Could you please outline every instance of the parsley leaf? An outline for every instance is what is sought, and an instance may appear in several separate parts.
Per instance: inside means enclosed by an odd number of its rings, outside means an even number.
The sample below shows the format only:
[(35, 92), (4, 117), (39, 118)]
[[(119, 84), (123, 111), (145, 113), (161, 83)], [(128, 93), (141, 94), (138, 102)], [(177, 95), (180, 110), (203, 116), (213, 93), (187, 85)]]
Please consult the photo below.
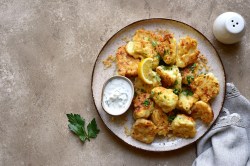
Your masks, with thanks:
[(193, 92), (192, 91), (185, 89), (187, 90), (183, 90), (182, 93), (186, 96), (192, 96), (193, 94)]
[(149, 107), (150, 102), (147, 98), (145, 101), (144, 99), (143, 105), (147, 107), (148, 105)]
[(168, 121), (171, 122), (175, 119), (176, 115), (169, 115), (168, 117)]
[(169, 55), (170, 54), (169, 49), (165, 50), (164, 48), (164, 56), (167, 55)]
[(72, 114), (65, 114), (67, 115), (69, 124), (68, 125), (69, 129), (79, 137), (81, 141), (85, 142), (86, 138), (89, 142), (90, 140), (90, 138), (96, 138), (96, 137), (100, 130), (98, 128), (95, 119), (92, 120), (87, 126), (87, 131), (86, 133), (85, 126), (85, 119), (84, 119), (78, 114), (74, 114), (70, 113)]
[(156, 47), (158, 44), (156, 41), (152, 40), (151, 43), (153, 47)]
[(180, 90), (176, 89), (174, 89), (173, 92), (174, 93), (177, 95), (179, 94)]
[(88, 125), (87, 127), (88, 133), (89, 138), (96, 138), (98, 133), (99, 133), (100, 130), (98, 129), (95, 119), (93, 119)]
[(188, 78), (187, 79), (188, 85), (190, 85), (190, 83), (194, 80), (194, 76), (190, 75), (186, 77)]
[(193, 64), (193, 65), (188, 68), (190, 69), (193, 74), (196, 66), (196, 63)]

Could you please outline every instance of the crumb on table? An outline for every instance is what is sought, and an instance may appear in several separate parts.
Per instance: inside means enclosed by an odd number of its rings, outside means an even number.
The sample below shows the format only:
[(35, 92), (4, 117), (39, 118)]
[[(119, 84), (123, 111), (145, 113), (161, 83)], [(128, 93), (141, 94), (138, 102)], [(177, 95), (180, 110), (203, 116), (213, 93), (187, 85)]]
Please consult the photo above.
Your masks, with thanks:
[(109, 55), (106, 59), (102, 61), (105, 67), (105, 69), (110, 68), (111, 67), (113, 62), (115, 62), (116, 59), (115, 56), (111, 55)]

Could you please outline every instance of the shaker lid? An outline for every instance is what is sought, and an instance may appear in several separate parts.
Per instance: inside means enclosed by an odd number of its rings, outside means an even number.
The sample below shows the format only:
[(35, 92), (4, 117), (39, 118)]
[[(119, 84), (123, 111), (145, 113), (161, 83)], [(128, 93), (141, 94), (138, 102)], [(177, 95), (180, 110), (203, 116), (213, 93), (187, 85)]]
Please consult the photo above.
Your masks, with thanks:
[(226, 29), (230, 32), (235, 34), (239, 33), (243, 31), (245, 26), (245, 21), (243, 17), (239, 14), (238, 13), (234, 13), (228, 17), (225, 23), (226, 27)]

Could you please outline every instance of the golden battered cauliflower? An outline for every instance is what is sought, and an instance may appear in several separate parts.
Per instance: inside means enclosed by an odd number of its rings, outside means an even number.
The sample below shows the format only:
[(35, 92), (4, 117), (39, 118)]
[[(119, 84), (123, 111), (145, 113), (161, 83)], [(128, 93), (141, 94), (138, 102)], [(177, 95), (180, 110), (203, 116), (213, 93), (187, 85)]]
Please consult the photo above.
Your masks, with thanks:
[(205, 123), (207, 124), (211, 123), (214, 117), (214, 116), (211, 106), (209, 104), (202, 101), (199, 101), (195, 103), (191, 109), (192, 111), (191, 116), (196, 119), (199, 118)]
[(159, 108), (155, 108), (152, 113), (151, 118), (153, 122), (157, 127), (158, 132), (156, 133), (159, 135), (166, 136), (168, 134), (169, 128), (168, 118), (166, 114)]
[(140, 61), (139, 59), (136, 59), (132, 57), (128, 54), (127, 53), (125, 49), (125, 46), (122, 46), (118, 48), (116, 55), (116, 61), (118, 74), (124, 76), (130, 77), (137, 76), (138, 74), (138, 65)]
[(158, 67), (160, 61), (160, 57), (157, 55), (153, 57), (152, 56), (153, 61), (152, 68), (153, 70), (157, 69), (155, 68)]
[(164, 87), (168, 87), (173, 85), (177, 85), (177, 83), (180, 87), (177, 88), (180, 89), (181, 89), (181, 75), (177, 66), (174, 65), (169, 67), (163, 66), (159, 66), (156, 68), (156, 72), (160, 75), (162, 82), (162, 83)]
[(151, 93), (151, 91), (154, 87), (153, 85), (149, 84), (147, 84), (138, 77), (136, 77), (134, 81), (134, 88), (137, 95), (138, 95), (142, 93)]
[(197, 41), (194, 39), (188, 36), (186, 37), (181, 39), (178, 45), (178, 52), (176, 60), (176, 65), (181, 68), (183, 68), (190, 64), (194, 63), (198, 58), (198, 56), (200, 52), (201, 51), (197, 50)]
[(142, 29), (138, 30), (137, 30), (133, 38), (133, 51), (134, 53), (142, 55), (145, 58), (154, 58), (152, 57), (157, 56), (157, 52), (155, 50), (155, 44), (157, 44), (157, 36), (153, 32)]
[(196, 124), (194, 120), (190, 117), (187, 116), (183, 114), (178, 114), (172, 122), (171, 125), (172, 130), (174, 135), (179, 137), (186, 138), (193, 138), (196, 134)]
[(185, 91), (179, 94), (179, 98), (177, 106), (177, 110), (178, 109), (185, 112), (185, 113), (190, 114), (191, 114), (191, 108), (193, 105), (198, 99), (193, 96), (194, 95), (188, 95)]
[(134, 45), (136, 45), (135, 42), (131, 41), (129, 41), (126, 45), (126, 47), (125, 47), (128, 54), (132, 56), (137, 59), (139, 59), (137, 58), (141, 59), (144, 57), (142, 55), (135, 52)]
[(131, 136), (135, 139), (137, 140), (148, 144), (153, 142), (157, 133), (157, 128), (152, 121), (144, 119), (137, 119), (135, 123), (133, 124), (131, 132)]
[(151, 94), (154, 101), (163, 111), (167, 113), (171, 111), (176, 107), (178, 101), (178, 97), (174, 92), (173, 94), (173, 89), (167, 89), (163, 87), (156, 87), (152, 89)]
[(165, 33), (161, 41), (156, 47), (156, 49), (157, 53), (161, 56), (162, 60), (167, 64), (175, 64), (176, 60), (176, 47), (177, 49), (176, 39), (175, 39), (173, 34), (169, 33)]
[(181, 71), (182, 79), (182, 83), (188, 85), (190, 85), (193, 81), (196, 76), (197, 78), (197, 75), (198, 65), (195, 63), (193, 64), (188, 67), (184, 68), (185, 69)]
[(133, 115), (134, 119), (145, 118), (147, 119), (151, 114), (154, 108), (154, 104), (152, 100), (150, 98), (150, 94), (146, 93), (142, 93), (142, 94), (135, 96), (137, 97), (133, 100), (135, 111), (134, 109)]
[(218, 95), (219, 91), (219, 83), (217, 79), (212, 73), (207, 73), (209, 74), (202, 74), (195, 78), (193, 82), (191, 83), (191, 87), (194, 92), (194, 95), (199, 97), (202, 101), (207, 102), (212, 98), (213, 98)]
[(182, 77), (180, 73), (181, 72), (178, 72), (176, 80), (174, 84), (174, 87), (172, 87), (176, 90), (181, 91), (182, 87)]

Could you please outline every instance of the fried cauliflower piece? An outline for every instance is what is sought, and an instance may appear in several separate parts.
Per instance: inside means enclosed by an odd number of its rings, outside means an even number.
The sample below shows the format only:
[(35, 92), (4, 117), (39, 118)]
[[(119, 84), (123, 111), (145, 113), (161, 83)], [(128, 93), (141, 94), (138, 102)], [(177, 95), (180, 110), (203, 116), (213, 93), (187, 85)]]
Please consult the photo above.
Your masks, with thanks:
[(160, 75), (162, 82), (162, 83), (164, 87), (168, 87), (179, 83), (180, 87), (177, 88), (180, 89), (181, 89), (181, 75), (177, 66), (174, 65), (169, 67), (163, 66), (159, 66), (156, 68), (156, 72)]
[(152, 31), (147, 30), (143, 29), (138, 29), (135, 33), (135, 35), (133, 37), (133, 41), (145, 41), (145, 42), (153, 40), (155, 41), (159, 39), (160, 36), (155, 33)]
[(153, 142), (157, 133), (157, 128), (152, 121), (144, 119), (137, 119), (135, 123), (134, 123), (132, 127), (131, 134), (132, 138), (133, 138), (139, 141), (149, 144)]
[(179, 97), (177, 105), (177, 109), (178, 109), (185, 112), (185, 113), (190, 114), (191, 114), (191, 108), (193, 105), (198, 99), (192, 95), (188, 95), (185, 91), (181, 93), (180, 92)]
[(153, 69), (155, 69), (159, 64), (160, 59), (158, 58), (157, 53), (155, 48), (157, 44), (159, 41), (160, 36), (156, 34), (151, 31), (149, 31), (142, 29), (138, 29), (140, 30), (137, 30), (133, 38), (133, 41), (128, 42), (126, 46), (126, 49), (127, 53), (135, 58), (143, 59), (144, 58), (153, 58)]
[(134, 88), (137, 95), (140, 95), (142, 93), (151, 93), (151, 91), (154, 87), (153, 85), (147, 84), (138, 77), (136, 77), (134, 83)]
[(133, 100), (135, 111), (134, 109), (133, 115), (134, 119), (144, 118), (147, 119), (151, 114), (154, 108), (154, 104), (152, 100), (150, 98), (150, 94), (146, 93), (142, 93), (142, 94), (135, 96), (137, 97)]
[(152, 89), (151, 94), (152, 97), (155, 103), (166, 113), (170, 112), (171, 111), (176, 107), (178, 101), (178, 97), (174, 92), (173, 94), (173, 89), (167, 89), (163, 87), (156, 87)]
[(153, 72), (154, 77), (153, 82), (153, 84), (147, 84), (142, 80), (138, 77), (135, 78), (134, 84), (134, 88), (137, 95), (141, 94), (142, 93), (151, 93), (151, 90), (155, 87), (161, 86), (161, 82), (160, 78), (156, 72)]
[(157, 66), (158, 68), (160, 60), (160, 59), (158, 55), (155, 56), (151, 58), (153, 59), (152, 69), (155, 70)]
[(200, 118), (203, 122), (207, 124), (211, 123), (214, 117), (214, 116), (211, 106), (209, 104), (202, 101), (199, 101), (195, 103), (191, 109), (192, 111), (191, 116), (195, 119)]
[(180, 73), (180, 71), (177, 75), (176, 82), (175, 80), (174, 87), (172, 87), (176, 90), (181, 91), (182, 87), (182, 77)]
[(196, 76), (197, 78), (197, 75), (198, 65), (195, 63), (193, 64), (188, 67), (184, 68), (181, 72), (182, 79), (182, 83), (186, 85), (190, 85), (193, 81)]
[(199, 97), (202, 101), (207, 102), (212, 98), (213, 98), (218, 95), (219, 91), (219, 83), (217, 79), (212, 73), (207, 73), (209, 74), (202, 74), (195, 78), (191, 85), (192, 90), (194, 91), (194, 95)]
[(152, 121), (157, 127), (157, 132), (158, 130), (157, 134), (162, 136), (166, 136), (168, 134), (169, 130), (169, 124), (167, 115), (159, 108), (155, 108), (152, 113), (151, 117)]
[(137, 30), (133, 38), (133, 48), (135, 53), (138, 54), (139, 54), (146, 58), (152, 58), (157, 55), (155, 48), (154, 48), (157, 43), (157, 40), (158, 36), (154, 33), (152, 31), (148, 31), (143, 29), (138, 29), (140, 30)]
[(138, 74), (138, 65), (140, 61), (139, 59), (136, 59), (132, 57), (126, 52), (125, 47), (126, 46), (122, 46), (118, 48), (116, 55), (116, 61), (118, 72), (118, 74), (123, 76), (130, 77), (137, 76)]
[(179, 137), (186, 138), (193, 138), (196, 134), (196, 124), (195, 122), (192, 118), (187, 116), (183, 114), (178, 114), (174, 120), (172, 121), (171, 126), (174, 135)]
[(178, 52), (176, 60), (176, 65), (181, 68), (183, 68), (190, 64), (194, 63), (198, 58), (198, 56), (200, 52), (201, 51), (197, 50), (197, 42), (196, 40), (191, 38), (188, 36), (186, 37), (181, 39), (178, 45)]
[(137, 58), (141, 59), (144, 57), (140, 54), (136, 53), (134, 48), (135, 42), (131, 41), (129, 41), (126, 45), (126, 47), (125, 47), (128, 54), (132, 56), (137, 59), (139, 59)]
[(176, 39), (175, 39), (173, 34), (165, 32), (163, 37), (161, 41), (156, 47), (156, 50), (160, 56), (161, 56), (163, 61), (167, 64), (175, 64), (176, 60), (176, 50), (177, 48)]

